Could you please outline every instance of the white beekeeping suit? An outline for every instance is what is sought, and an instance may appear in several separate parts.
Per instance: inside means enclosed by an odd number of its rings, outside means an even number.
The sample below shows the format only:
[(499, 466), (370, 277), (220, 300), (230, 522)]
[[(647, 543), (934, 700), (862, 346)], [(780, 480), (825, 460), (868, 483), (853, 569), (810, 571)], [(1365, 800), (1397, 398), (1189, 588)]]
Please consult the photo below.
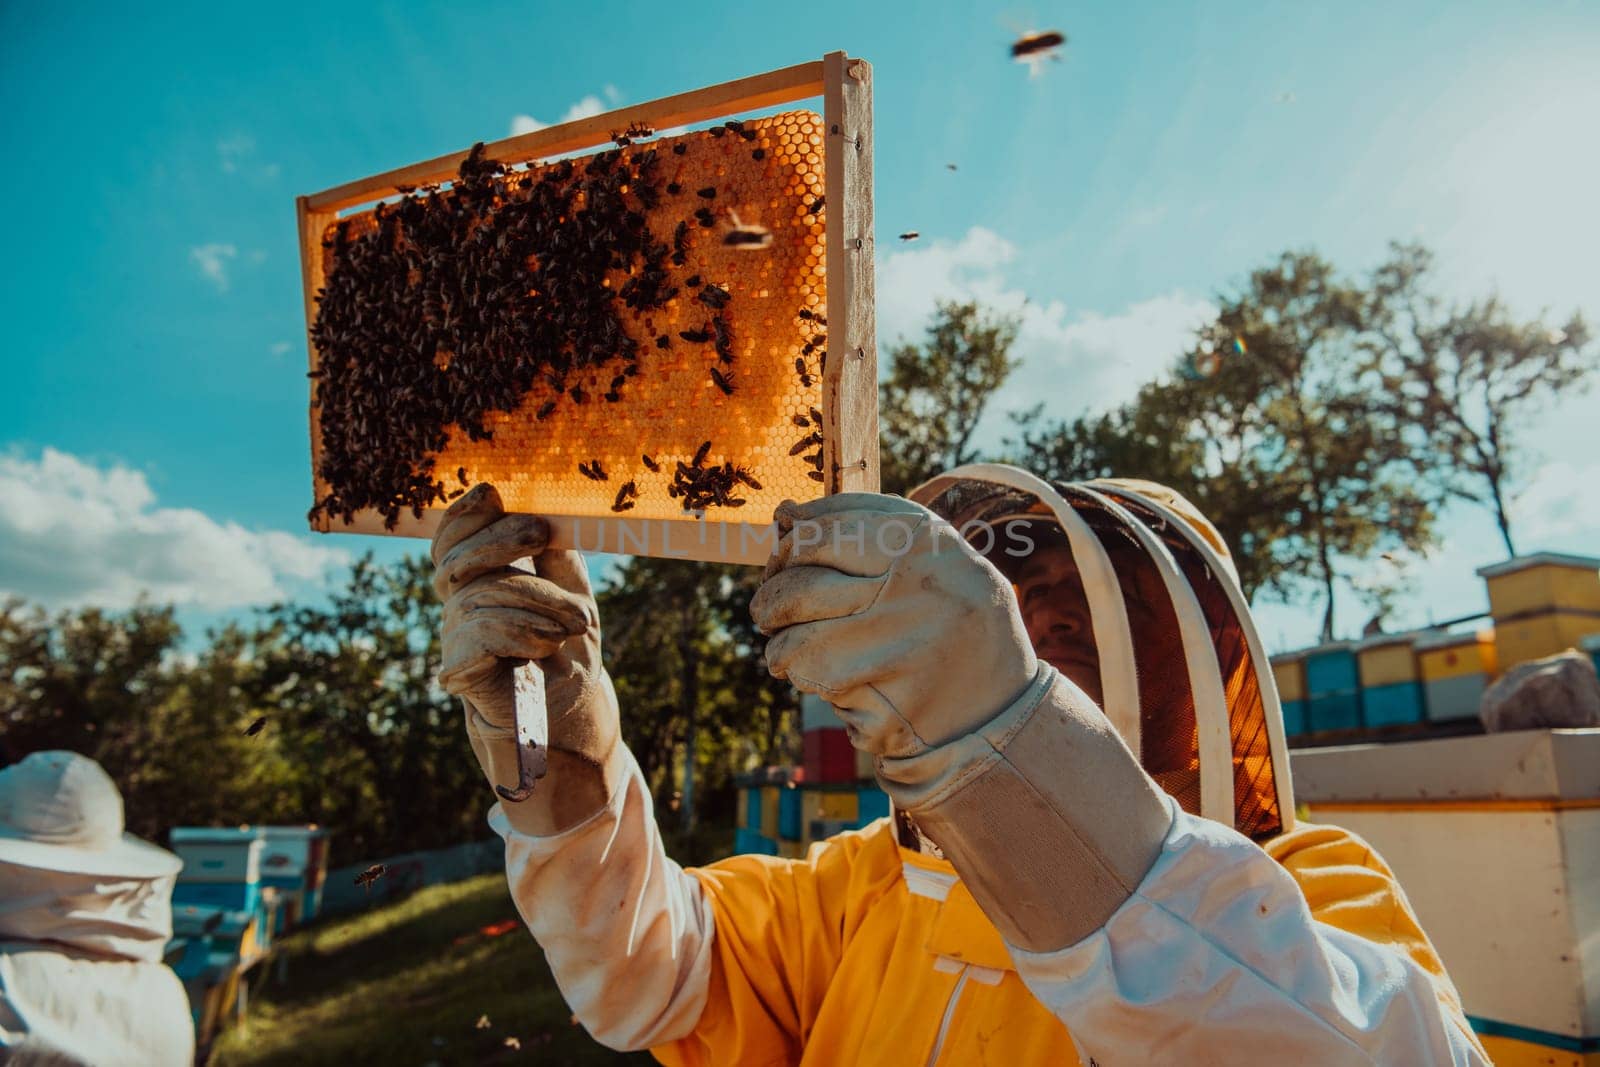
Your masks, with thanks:
[(39, 752), (0, 772), (0, 1062), (18, 1065), (179, 1065), (193, 1062), (194, 1034), (187, 998), (178, 977), (161, 960), (171, 933), (171, 892), (182, 861), (168, 852), (124, 832), (123, 804), (115, 784), (96, 762), (73, 752)]

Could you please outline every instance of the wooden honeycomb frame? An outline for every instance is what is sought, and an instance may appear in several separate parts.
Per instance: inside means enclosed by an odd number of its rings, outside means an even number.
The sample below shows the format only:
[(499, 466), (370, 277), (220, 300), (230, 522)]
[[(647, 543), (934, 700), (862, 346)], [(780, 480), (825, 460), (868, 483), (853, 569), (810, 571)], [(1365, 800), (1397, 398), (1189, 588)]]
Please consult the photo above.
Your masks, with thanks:
[[(825, 303), (829, 353), (821, 380), (823, 493), (878, 489), (877, 398), (873, 279), (871, 70), (867, 62), (834, 52), (823, 59), (622, 109), (488, 144), (485, 157), (512, 164), (606, 145), (613, 132), (638, 123), (659, 129), (706, 121), (821, 96), (825, 195)], [(773, 542), (762, 529), (771, 515), (714, 510), (701, 517), (644, 518), (610, 514), (549, 514), (554, 546), (748, 564), (764, 563)], [(406, 187), (452, 179), (467, 153), (459, 152), (352, 182), (297, 200), (308, 333), (316, 317), (316, 292), (324, 275), (323, 233), (346, 211), (364, 209)], [(359, 511), (349, 523), (320, 514), (312, 526), (321, 531), (430, 537), (442, 514), (442, 505), (425, 510), (419, 519), (407, 509), (390, 528), (377, 510)], [(314, 486), (322, 444), (315, 403), (310, 410)], [(308, 345), (312, 372), (318, 369), (315, 343)]]

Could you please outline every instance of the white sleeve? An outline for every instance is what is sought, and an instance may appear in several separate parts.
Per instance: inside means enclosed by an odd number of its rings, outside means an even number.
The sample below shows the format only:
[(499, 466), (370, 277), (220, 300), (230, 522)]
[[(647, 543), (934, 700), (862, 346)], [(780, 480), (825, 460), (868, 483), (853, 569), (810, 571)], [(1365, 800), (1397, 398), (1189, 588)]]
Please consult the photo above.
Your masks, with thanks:
[(1439, 999), (1431, 976), (1405, 955), (1315, 920), (1292, 875), (1257, 846), (1227, 827), (1180, 812), (1174, 802), (1175, 817), (1156, 862), (1139, 886), (1102, 928), (1070, 947), (1050, 953), (1009, 950), (1027, 987), (1072, 1033), (1084, 1062), (1209, 1063), (1225, 1052), (1227, 1063), (1406, 1064), (1488, 1064)]
[(580, 824), (552, 837), (535, 837), (519, 833), (509, 825), (498, 803), (490, 810), (490, 826), (505, 840), (508, 883), (520, 915), (543, 949), (569, 1007), (597, 1041), (617, 1050), (643, 1049), (688, 1035), (699, 1019), (706, 1002), (712, 963), (713, 913), (698, 881), (665, 855), (646, 783), (631, 753), (617, 745), (626, 763), (621, 786), (602, 809)]

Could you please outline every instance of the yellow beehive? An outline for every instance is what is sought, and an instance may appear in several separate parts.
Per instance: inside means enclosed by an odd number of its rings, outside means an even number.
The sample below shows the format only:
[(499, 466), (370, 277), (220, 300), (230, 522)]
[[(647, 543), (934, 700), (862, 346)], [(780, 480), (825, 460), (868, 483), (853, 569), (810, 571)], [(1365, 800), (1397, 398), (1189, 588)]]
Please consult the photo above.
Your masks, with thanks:
[(1485, 579), (1492, 615), (1498, 621), (1529, 614), (1560, 610), (1600, 614), (1600, 558), (1549, 553), (1521, 557), (1479, 569), (1477, 574)]
[(802, 794), (802, 837), (808, 841), (813, 840), (813, 823), (818, 821), (831, 822), (847, 821), (852, 822), (859, 818), (858, 795), (853, 788), (849, 791), (827, 791), (819, 789), (805, 789)]
[(1429, 721), (1446, 721), (1471, 718), (1476, 715), (1485, 689), (1497, 670), (1496, 631), (1489, 627), (1474, 632), (1418, 636), (1415, 645), (1419, 671), (1423, 683), (1425, 715)]
[[(510, 405), (483, 413), (484, 441), (450, 423), (445, 447), (418, 456), (411, 476), (442, 485), (441, 497), (481, 481), (494, 484), (507, 508), (552, 518), (552, 545), (585, 549), (751, 562), (764, 560), (772, 544), (742, 530), (766, 525), (778, 501), (877, 487), (875, 348), (871, 312), (870, 67), (836, 53), (818, 61), (496, 142), (476, 156), (513, 169), (493, 181), (492, 211), (526, 201), (541, 180), (566, 181), (588, 165), (538, 162), (563, 152), (603, 145), (604, 164), (655, 190), (653, 202), (621, 186), (657, 248), (673, 247), (667, 285), (678, 293), (655, 307), (626, 305), (620, 293), (645, 267), (617, 260), (602, 285), (619, 295), (600, 303), (621, 329), (612, 357), (586, 356), (555, 382), (538, 376)], [(316, 502), (368, 499), (372, 491), (335, 496), (331, 481), (353, 477), (340, 458), (403, 442), (407, 457), (418, 447), (404, 434), (418, 375), (360, 374), (360, 381), (395, 390), (393, 403), (345, 405), (327, 430), (322, 412), (338, 399), (333, 374), (350, 378), (351, 355), (322, 367), (315, 339), (352, 347), (354, 335), (318, 328), (319, 292), (339, 279), (352, 238), (391, 256), (389, 244), (373, 245), (374, 201), (391, 195), (440, 196), (429, 184), (449, 179), (468, 154), (457, 153), (300, 199), (301, 243), (312, 350), (312, 446)], [(426, 382), (463, 380), (448, 395), (475, 398), (472, 375), (509, 376), (494, 366), (542, 366), (539, 352), (516, 351), (498, 336), (473, 359), (457, 359), (452, 339), (430, 358), (407, 355)], [(446, 501), (394, 513), (393, 495), (385, 505), (313, 515), (317, 529), (429, 536)], [(821, 94), (826, 112), (790, 111), (670, 137), (645, 134), (618, 151), (605, 144), (611, 133), (637, 125), (670, 127)], [(457, 292), (478, 279), (476, 258), (449, 255), (421, 259), (395, 293)], [(725, 500), (697, 501), (693, 509), (669, 492), (681, 463), (692, 469), (732, 464), (748, 477)], [(405, 242), (405, 216), (384, 208), (387, 230)], [(571, 227), (584, 210), (584, 193), (557, 223)], [(533, 289), (515, 307), (555, 308)], [(447, 269), (468, 274), (443, 285), (428, 272)], [(355, 365), (394, 357), (361, 350)], [(439, 316), (423, 315), (426, 330), (440, 333)], [(734, 239), (761, 230), (757, 247)], [(850, 141), (825, 130), (851, 128)], [(603, 478), (579, 470), (597, 463)]]
[(1302, 654), (1286, 654), (1271, 657), (1271, 663), (1280, 699), (1284, 701), (1303, 701), (1306, 697), (1306, 690), (1304, 670), (1304, 658)]
[(1586, 637), (1600, 633), (1600, 613), (1593, 614), (1573, 611), (1549, 611), (1497, 622), (1495, 629), (1495, 648), (1498, 667), (1503, 670), (1519, 664), (1551, 656), (1580, 646)]
[(1416, 645), (1419, 671), (1424, 682), (1475, 674), (1491, 677), (1497, 673), (1496, 629), (1484, 628), (1474, 632), (1440, 635), (1418, 639)]
[(1412, 645), (1414, 634), (1396, 634), (1371, 638), (1358, 645), (1357, 653), (1361, 684), (1366, 688), (1416, 681), (1418, 677), (1418, 667)]

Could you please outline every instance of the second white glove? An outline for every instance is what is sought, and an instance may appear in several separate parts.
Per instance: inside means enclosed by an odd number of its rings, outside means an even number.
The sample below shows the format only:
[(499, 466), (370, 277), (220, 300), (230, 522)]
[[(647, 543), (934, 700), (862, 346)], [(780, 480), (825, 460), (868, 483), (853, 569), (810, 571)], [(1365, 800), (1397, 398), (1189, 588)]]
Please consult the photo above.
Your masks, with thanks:
[(772, 636), (766, 651), (770, 671), (802, 690), (820, 695), (837, 709), (856, 746), (883, 758), (907, 758), (976, 729), (1010, 704), (1033, 680), (1039, 668), (1008, 581), (942, 520), (922, 506), (901, 498), (872, 494), (841, 494), (802, 504), (783, 504), (777, 517), (782, 534), (750, 610), (758, 628)]

